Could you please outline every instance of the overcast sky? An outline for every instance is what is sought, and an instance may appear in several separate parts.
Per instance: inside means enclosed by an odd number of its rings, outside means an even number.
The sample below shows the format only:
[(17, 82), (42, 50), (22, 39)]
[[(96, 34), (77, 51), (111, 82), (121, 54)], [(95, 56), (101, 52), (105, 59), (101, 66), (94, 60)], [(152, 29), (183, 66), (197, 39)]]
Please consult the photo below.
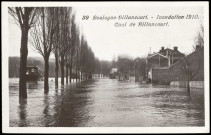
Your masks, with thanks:
[[(203, 15), (203, 8), (197, 7), (132, 7), (78, 7), (73, 9), (75, 9), (78, 23), (81, 27), (81, 30), (84, 34), (87, 40), (89, 45), (95, 53), (95, 56), (102, 60), (112, 60), (113, 57), (118, 55), (125, 54), (129, 55), (133, 57), (141, 57), (146, 56), (149, 52), (151, 46), (151, 52), (158, 51), (161, 46), (172, 48), (177, 45), (179, 50), (180, 51), (187, 54), (193, 51), (194, 38), (195, 38), (199, 29), (200, 24), (202, 24)], [(128, 15), (135, 16), (135, 15), (140, 16), (146, 15), (154, 17), (154, 18), (158, 15), (177, 15), (181, 15), (194, 14), (198, 14), (200, 18), (199, 20), (147, 20), (150, 22), (169, 22), (169, 27), (133, 27), (135, 28), (126, 27), (118, 28), (114, 27), (114, 23), (118, 20), (112, 21), (93, 21), (92, 18), (93, 15), (102, 16), (104, 15), (109, 16)], [(21, 37), (20, 33), (20, 29), (17, 25), (10, 22), (9, 20), (9, 56), (20, 56), (20, 41)], [(32, 51), (29, 46), (29, 52), (28, 56), (40, 56), (40, 54)], [(127, 21), (128, 23), (133, 22), (139, 22), (145, 20), (140, 20), (136, 21), (132, 20), (125, 20), (123, 21), (118, 21), (123, 23)], [(81, 19), (83, 15), (89, 15), (89, 19), (85, 21)]]

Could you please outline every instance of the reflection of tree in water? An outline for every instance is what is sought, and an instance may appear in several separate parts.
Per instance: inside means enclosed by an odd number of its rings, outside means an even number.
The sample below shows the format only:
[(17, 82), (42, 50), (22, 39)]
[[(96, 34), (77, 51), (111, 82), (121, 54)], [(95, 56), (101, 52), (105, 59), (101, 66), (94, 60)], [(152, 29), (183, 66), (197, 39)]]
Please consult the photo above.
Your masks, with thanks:
[(29, 125), (27, 121), (27, 100), (25, 99), (20, 99), (19, 102), (18, 113), (19, 111), (19, 122), (18, 126), (21, 127)]
[(44, 106), (43, 110), (44, 118), (44, 126), (47, 127), (49, 126), (50, 122), (49, 108), (49, 96), (50, 95), (46, 94), (44, 96)]
[(185, 108), (186, 106), (186, 111), (185, 113), (187, 120), (190, 119), (196, 119), (201, 121), (195, 121), (194, 125), (197, 124), (199, 126), (203, 126), (205, 125), (204, 106), (204, 96), (203, 98), (196, 96), (196, 93), (191, 92), (190, 94), (190, 91), (187, 91), (187, 100), (186, 104)]
[(36, 81), (32, 81), (34, 82), (27, 82), (27, 88), (30, 89), (37, 89), (38, 87), (38, 82)]
[[(78, 90), (70, 85), (69, 85), (65, 87), (64, 87), (60, 90), (61, 92), (60, 96), (59, 94), (56, 94), (55, 97), (55, 103), (54, 109), (56, 113), (55, 112), (54, 117), (56, 121), (54, 126), (63, 127), (67, 127), (80, 126), (88, 121), (89, 117), (88, 116), (88, 111), (86, 108), (86, 93), (79, 94), (81, 90)], [(85, 92), (86, 92), (86, 90), (82, 90)]]

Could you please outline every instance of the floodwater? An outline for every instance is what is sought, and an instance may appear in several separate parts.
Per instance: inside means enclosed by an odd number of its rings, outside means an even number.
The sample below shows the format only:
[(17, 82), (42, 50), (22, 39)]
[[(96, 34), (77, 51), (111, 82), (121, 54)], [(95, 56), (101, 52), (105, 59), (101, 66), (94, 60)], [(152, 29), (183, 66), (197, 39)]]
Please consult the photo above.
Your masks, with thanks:
[(27, 83), (28, 91), (28, 99), (19, 102), (18, 89), (18, 79), (9, 79), (9, 109), (10, 127), (23, 127), (27, 126), (36, 127), (46, 127), (50, 126), (55, 127), (131, 127), (148, 127), (152, 126), (157, 127), (203, 126), (204, 126), (204, 89), (192, 89), (189, 95), (185, 88), (174, 88), (169, 86), (161, 85), (142, 84), (133, 82), (121, 81), (110, 79), (98, 79), (86, 81), (77, 84), (74, 83), (55, 89), (54, 80), (49, 79), (49, 88), (50, 90), (48, 94), (44, 94), (43, 85), (43, 81), (36, 83)]

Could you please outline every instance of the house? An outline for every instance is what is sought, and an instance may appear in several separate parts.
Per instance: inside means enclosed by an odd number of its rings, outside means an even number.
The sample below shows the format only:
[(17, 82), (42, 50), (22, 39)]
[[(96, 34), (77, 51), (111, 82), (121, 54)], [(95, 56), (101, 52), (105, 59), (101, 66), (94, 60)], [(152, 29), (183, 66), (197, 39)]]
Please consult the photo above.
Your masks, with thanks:
[[(184, 58), (171, 65), (170, 67), (162, 68), (155, 68), (151, 70), (152, 78), (152, 82), (166, 83), (170, 84), (174, 83), (174, 85), (186, 85), (187, 77), (188, 79), (188, 74), (186, 73), (190, 73), (189, 78), (190, 76), (190, 81), (192, 81), (193, 85), (201, 85), (196, 87), (203, 87), (204, 75), (204, 47), (197, 47), (195, 51), (188, 55)], [(189, 65), (188, 68), (187, 70), (187, 65)]]
[(153, 69), (165, 69), (169, 67), (179, 61), (185, 57), (185, 55), (178, 50), (178, 47), (174, 47), (173, 50), (168, 48), (164, 49), (164, 47), (161, 47), (160, 51), (158, 52), (154, 52), (153, 54), (149, 54), (146, 60), (147, 66), (147, 76), (149, 80), (152, 80), (153, 74), (152, 74)]

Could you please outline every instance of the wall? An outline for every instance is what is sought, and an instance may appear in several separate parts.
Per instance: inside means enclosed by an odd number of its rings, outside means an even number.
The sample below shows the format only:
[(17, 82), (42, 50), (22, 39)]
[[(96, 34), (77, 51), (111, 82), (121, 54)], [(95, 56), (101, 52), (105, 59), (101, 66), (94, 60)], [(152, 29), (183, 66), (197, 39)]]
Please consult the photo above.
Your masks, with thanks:
[[(204, 81), (190, 81), (190, 87), (193, 88), (204, 88)], [(187, 87), (187, 81), (174, 81), (170, 83), (171, 86), (182, 87)]]
[(204, 81), (204, 47), (202, 47), (200, 48), (189, 55), (183, 59), (174, 64), (170, 67), (165, 69), (152, 69), (152, 82), (156, 83), (157, 82), (164, 82), (181, 81), (186, 81), (187, 79), (187, 73), (186, 75), (187, 70), (185, 70), (186, 63), (189, 62), (190, 64), (190, 71), (194, 74), (191, 76), (191, 80), (194, 81)]
[(135, 76), (137, 77), (133, 76), (129, 76), (129, 81), (138, 82), (143, 82), (144, 79), (143, 78), (145, 77), (141, 76)]

